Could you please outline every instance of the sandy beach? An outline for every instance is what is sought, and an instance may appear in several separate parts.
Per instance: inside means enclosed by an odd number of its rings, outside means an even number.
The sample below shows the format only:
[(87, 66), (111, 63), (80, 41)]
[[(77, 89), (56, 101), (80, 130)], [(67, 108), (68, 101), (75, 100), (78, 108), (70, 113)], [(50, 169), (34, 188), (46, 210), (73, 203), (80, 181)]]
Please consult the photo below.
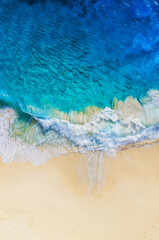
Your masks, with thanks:
[(102, 179), (103, 185), (99, 188), (95, 187), (90, 191), (87, 170), (86, 157), (80, 154), (72, 154), (68, 156), (62, 156), (58, 158), (50, 159), (45, 165), (35, 166), (29, 163), (24, 163), (14, 162), (7, 165), (0, 161), (0, 240), (82, 240), (159, 240), (159, 144), (154, 145), (156, 146), (133, 148), (118, 152), (115, 158), (105, 157), (103, 177)]

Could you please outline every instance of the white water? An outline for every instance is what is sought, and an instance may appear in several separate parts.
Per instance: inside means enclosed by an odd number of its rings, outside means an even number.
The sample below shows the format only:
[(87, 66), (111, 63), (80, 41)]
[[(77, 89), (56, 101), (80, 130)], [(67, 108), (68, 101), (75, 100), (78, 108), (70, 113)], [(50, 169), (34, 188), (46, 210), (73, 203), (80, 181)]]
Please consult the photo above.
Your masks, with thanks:
[(68, 121), (54, 118), (52, 119), (36, 119), (42, 126), (45, 130), (52, 129), (58, 132), (61, 136), (66, 137), (77, 146), (85, 150), (100, 150), (105, 152), (110, 155), (114, 154), (116, 150), (122, 146), (129, 144), (151, 139), (159, 139), (159, 92), (156, 90), (152, 90), (148, 93), (146, 98), (142, 99), (143, 105), (140, 104), (137, 100), (130, 97), (126, 99), (124, 103), (120, 102), (117, 102), (114, 110), (107, 107), (103, 110), (98, 113), (94, 114), (91, 121), (87, 123), (83, 124), (73, 124)]
[[(129, 97), (123, 102), (114, 101), (114, 110), (107, 107), (99, 112), (94, 113), (90, 121), (83, 124), (77, 124), (69, 122), (70, 121), (55, 118), (51, 119), (35, 119), (38, 121), (34, 123), (38, 128), (38, 122), (47, 133), (49, 131), (53, 138), (53, 132), (60, 136), (60, 140), (55, 147), (48, 143), (48, 136), (46, 133), (46, 140), (44, 135), (42, 141), (37, 143), (36, 141), (30, 144), (21, 137), (17, 136), (15, 137), (11, 130), (11, 126), (17, 121), (18, 116), (14, 110), (10, 108), (6, 108), (0, 109), (0, 154), (5, 163), (9, 163), (14, 160), (21, 160), (31, 162), (35, 165), (43, 164), (50, 158), (62, 154), (66, 154), (71, 151), (78, 151), (82, 152), (95, 151), (103, 151), (110, 155), (114, 155), (119, 148), (127, 144), (136, 143), (144, 140), (155, 139), (159, 139), (159, 92), (156, 90), (151, 90), (143, 100), (142, 98), (142, 105), (136, 100)], [(71, 145), (65, 145), (65, 141), (62, 139), (68, 139)], [(90, 165), (90, 157), (88, 157), (88, 165)], [(34, 134), (39, 134), (36, 130)], [(21, 131), (23, 132), (23, 127), (21, 127)]]

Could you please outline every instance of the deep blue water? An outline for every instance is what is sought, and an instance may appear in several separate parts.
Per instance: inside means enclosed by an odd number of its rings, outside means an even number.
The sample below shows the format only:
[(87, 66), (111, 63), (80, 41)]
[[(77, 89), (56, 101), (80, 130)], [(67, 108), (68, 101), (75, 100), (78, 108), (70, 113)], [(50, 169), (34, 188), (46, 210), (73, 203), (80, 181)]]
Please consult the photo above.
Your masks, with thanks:
[[(127, 144), (135, 144), (141, 141), (159, 139), (159, 4), (158, 0), (20, 0), (0, 0), (0, 154), (6, 163), (19, 156), (38, 165), (57, 153), (64, 153), (72, 151), (86, 152), (90, 150), (97, 151), (101, 150), (111, 154)], [(130, 95), (134, 98), (126, 98)]]
[(158, 77), (159, 65), (159, 5), (158, 1), (130, 0), (92, 0), (61, 1), (5, 0), (1, 0), (0, 5), (0, 88), (1, 98), (7, 102), (19, 106), (22, 110), (27, 112), (36, 116), (48, 116), (53, 108), (68, 112), (71, 110), (83, 110), (85, 107), (94, 105), (103, 108), (107, 106), (111, 106), (113, 98), (117, 96), (117, 99), (122, 100), (131, 95), (139, 99), (146, 94), (147, 91), (152, 88), (159, 89), (159, 81)]

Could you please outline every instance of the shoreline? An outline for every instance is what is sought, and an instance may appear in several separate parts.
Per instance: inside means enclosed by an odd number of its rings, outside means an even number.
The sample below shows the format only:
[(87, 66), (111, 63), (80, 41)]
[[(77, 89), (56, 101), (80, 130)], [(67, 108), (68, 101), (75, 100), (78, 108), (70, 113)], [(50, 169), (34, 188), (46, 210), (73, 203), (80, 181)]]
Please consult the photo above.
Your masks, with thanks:
[(120, 147), (118, 151), (122, 151), (133, 148), (148, 147), (155, 146), (153, 145), (159, 144), (159, 139), (151, 139), (149, 140), (145, 140), (134, 143), (131, 143)]
[[(152, 144), (159, 141), (158, 109), (156, 109), (158, 103), (159, 91), (154, 89), (149, 91), (141, 104), (137, 99), (130, 96), (123, 101), (119, 101), (115, 98), (112, 108), (99, 109), (94, 106), (87, 107), (83, 112), (72, 111), (68, 114), (61, 111), (61, 115), (57, 108), (55, 112), (59, 118), (50, 118), (46, 119), (34, 118), (34, 116), (30, 114), (31, 119), (26, 121), (28, 114), (21, 112), (17, 112), (13, 107), (5, 107), (0, 109), (0, 119), (2, 127), (0, 140), (3, 144), (0, 148), (0, 154), (6, 162), (10, 162), (19, 156), (24, 159), (28, 159), (34, 164), (42, 163), (58, 153), (65, 154), (67, 150), (70, 152), (72, 148), (76, 148), (84, 152), (91, 149), (93, 151), (104, 151), (108, 154), (113, 155), (118, 149), (121, 150), (129, 148)], [(60, 151), (55, 152), (59, 146)]]
[(62, 240), (72, 240), (76, 239), (93, 240), (125, 240), (144, 239), (149, 240), (158, 239), (159, 235), (159, 153), (159, 144), (144, 148), (133, 148), (118, 152), (115, 158), (106, 157), (104, 162), (103, 183), (101, 189), (94, 187), (91, 191), (89, 185), (86, 159), (81, 154), (76, 153), (51, 159), (44, 165), (35, 166), (30, 163), (25, 163), (13, 162), (10, 164), (4, 164), (1, 160), (0, 165), (0, 239), (9, 240)]

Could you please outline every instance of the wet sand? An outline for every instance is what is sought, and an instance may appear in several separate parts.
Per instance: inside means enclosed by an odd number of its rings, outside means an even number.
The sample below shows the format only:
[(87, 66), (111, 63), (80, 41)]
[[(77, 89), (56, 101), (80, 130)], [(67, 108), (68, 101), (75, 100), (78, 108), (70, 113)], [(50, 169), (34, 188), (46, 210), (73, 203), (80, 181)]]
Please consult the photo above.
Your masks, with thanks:
[(154, 145), (156, 146), (133, 148), (118, 152), (116, 157), (112, 158), (105, 156), (102, 184), (99, 188), (95, 187), (91, 190), (89, 184), (87, 166), (87, 157), (80, 154), (71, 154), (67, 156), (63, 156), (49, 160), (45, 165), (35, 166), (29, 163), (25, 163), (13, 162), (7, 165), (0, 161), (0, 240), (100, 240), (159, 240), (159, 144)]

